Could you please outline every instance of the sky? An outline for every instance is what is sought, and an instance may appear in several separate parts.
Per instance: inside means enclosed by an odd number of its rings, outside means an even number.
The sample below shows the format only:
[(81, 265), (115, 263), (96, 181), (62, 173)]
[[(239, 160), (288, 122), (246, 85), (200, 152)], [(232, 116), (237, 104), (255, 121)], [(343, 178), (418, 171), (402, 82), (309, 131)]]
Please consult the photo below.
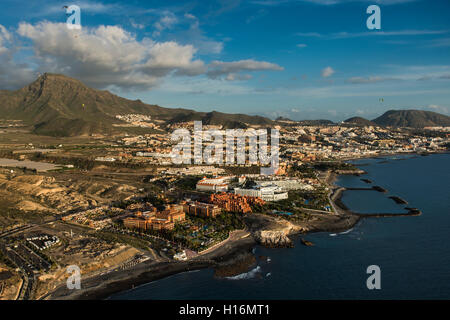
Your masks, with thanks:
[[(421, 109), (450, 115), (450, 0), (276, 0), (98, 1), (88, 0), (78, 1), (2, 0), (0, 15), (0, 89), (18, 89), (31, 82), (44, 72), (60, 73), (79, 79), (91, 87), (108, 90), (121, 96), (167, 107), (180, 107), (204, 111), (256, 114), (274, 118), (281, 116), (295, 120), (310, 119), (326, 119), (341, 121), (354, 115), (372, 119), (391, 109)], [(81, 29), (68, 28), (67, 20), (70, 16), (64, 6), (79, 5)], [(372, 14), (366, 11), (371, 4), (380, 7), (380, 29), (368, 29), (366, 21)]]

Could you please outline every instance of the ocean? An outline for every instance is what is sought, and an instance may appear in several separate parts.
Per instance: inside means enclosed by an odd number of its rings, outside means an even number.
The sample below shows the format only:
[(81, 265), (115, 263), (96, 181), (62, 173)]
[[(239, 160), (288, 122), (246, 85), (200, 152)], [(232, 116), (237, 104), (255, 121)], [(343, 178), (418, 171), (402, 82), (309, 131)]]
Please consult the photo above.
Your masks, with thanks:
[[(256, 246), (253, 251), (258, 259), (257, 265), (249, 272), (230, 278), (215, 278), (213, 270), (209, 269), (178, 274), (140, 286), (132, 290), (113, 295), (110, 299), (450, 299), (450, 169), (450, 154), (436, 154), (427, 156), (410, 155), (358, 160), (352, 162), (369, 174), (362, 176), (340, 176), (336, 184), (346, 187), (370, 187), (361, 178), (371, 179), (374, 185), (379, 185), (389, 191), (385, 194), (374, 191), (345, 191), (341, 200), (353, 211), (364, 213), (390, 212), (395, 213), (405, 212), (404, 207), (415, 207), (423, 211), (421, 216), (411, 216), (362, 219), (353, 229), (340, 233), (325, 233), (307, 234), (304, 238), (315, 243), (313, 247), (302, 246), (299, 237), (295, 238), (295, 248), (272, 249)], [(367, 267), (371, 265), (378, 265), (381, 271), (381, 290), (368, 290), (366, 283), (368, 276)], [(408, 201), (408, 205), (399, 205), (387, 197), (396, 195)]]

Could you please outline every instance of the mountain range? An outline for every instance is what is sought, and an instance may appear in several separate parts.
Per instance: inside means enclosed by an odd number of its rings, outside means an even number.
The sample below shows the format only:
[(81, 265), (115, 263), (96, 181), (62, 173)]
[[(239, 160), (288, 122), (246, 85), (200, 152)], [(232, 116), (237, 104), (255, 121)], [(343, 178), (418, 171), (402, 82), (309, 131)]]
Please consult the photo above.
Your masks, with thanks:
[(450, 126), (450, 117), (445, 115), (434, 112), (421, 110), (389, 110), (382, 115), (372, 120), (370, 120), (360, 117), (353, 117), (346, 120), (344, 122), (358, 125), (371, 126), (369, 125), (376, 126), (405, 127), (417, 128), (443, 126)]
[[(122, 132), (124, 122), (116, 118), (117, 115), (136, 114), (147, 115), (156, 120), (161, 120), (167, 124), (198, 120), (207, 125), (221, 125), (226, 128), (245, 128), (250, 125), (270, 126), (278, 122), (265, 117), (252, 115), (223, 113), (215, 111), (209, 112), (198, 112), (193, 110), (178, 108), (165, 108), (157, 105), (147, 104), (139, 100), (129, 100), (113, 94), (108, 91), (93, 89), (86, 86), (81, 81), (58, 74), (45, 73), (36, 80), (23, 88), (15, 91), (0, 90), (0, 118), (10, 120), (22, 120), (24, 124), (31, 127), (34, 133), (43, 135), (60, 136), (74, 136), (96, 134), (113, 134)], [(373, 120), (376, 125), (391, 126), (410, 126), (414, 127), (442, 125), (450, 126), (450, 117), (433, 112), (413, 110), (392, 110)], [(315, 121), (295, 121), (305, 125), (324, 124), (333, 124), (328, 120), (317, 120)], [(368, 120), (361, 118), (351, 118), (346, 122), (363, 124)]]

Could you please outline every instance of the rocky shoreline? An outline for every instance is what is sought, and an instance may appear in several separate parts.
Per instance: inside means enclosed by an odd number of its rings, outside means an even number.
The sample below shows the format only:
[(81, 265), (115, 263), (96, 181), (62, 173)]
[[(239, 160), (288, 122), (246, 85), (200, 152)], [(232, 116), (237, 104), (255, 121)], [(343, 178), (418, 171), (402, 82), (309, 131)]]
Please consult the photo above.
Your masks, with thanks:
[[(339, 174), (329, 173), (325, 179), (331, 190), (329, 198), (336, 214), (329, 214), (311, 213), (311, 218), (308, 222), (296, 223), (277, 217), (260, 214), (254, 214), (247, 216), (245, 221), (248, 228), (248, 236), (232, 239), (205, 254), (185, 262), (141, 263), (132, 269), (109, 274), (100, 278), (99, 276), (90, 278), (83, 281), (82, 290), (68, 291), (65, 287), (61, 287), (46, 295), (43, 299), (105, 299), (116, 293), (126, 291), (141, 285), (167, 277), (175, 274), (208, 268), (214, 268), (216, 277), (228, 276), (241, 272), (254, 262), (253, 248), (258, 244), (269, 247), (293, 247), (293, 242), (291, 238), (296, 235), (320, 232), (341, 232), (352, 228), (363, 216), (349, 210), (341, 201), (342, 194), (345, 189), (334, 184)], [(409, 215), (420, 214), (419, 210), (415, 208), (409, 208)], [(308, 240), (304, 240), (304, 245), (311, 245)]]
[(253, 214), (246, 219), (251, 236), (244, 237), (228, 242), (208, 253), (197, 257), (189, 261), (156, 263), (146, 262), (139, 264), (132, 269), (114, 272), (104, 275), (100, 275), (82, 280), (82, 290), (69, 290), (63, 285), (44, 297), (42, 299), (55, 300), (87, 300), (106, 299), (115, 293), (127, 291), (141, 285), (180, 273), (209, 268), (214, 268), (216, 276), (230, 276), (243, 272), (244, 268), (249, 266), (254, 257), (252, 250), (257, 244), (269, 247), (293, 247), (292, 236), (315, 232), (336, 232), (350, 229), (360, 218), (352, 214), (350, 216), (334, 215), (325, 216), (320, 214), (312, 218), (310, 222), (303, 224), (295, 224), (284, 219), (260, 214)]
[(235, 272), (239, 272), (252, 261), (252, 250), (257, 244), (269, 247), (293, 247), (292, 237), (296, 235), (319, 232), (340, 232), (350, 229), (359, 221), (360, 217), (347, 209), (340, 201), (342, 188), (334, 185), (336, 174), (330, 174), (326, 182), (333, 189), (330, 199), (337, 212), (333, 214), (311, 213), (311, 218), (306, 222), (298, 222), (294, 223), (285, 219), (256, 213), (245, 217), (248, 234), (237, 239), (231, 239), (206, 254), (199, 256), (188, 261), (177, 262), (173, 261), (160, 263), (146, 262), (137, 265), (132, 269), (112, 272), (105, 275), (98, 275), (82, 280), (82, 290), (69, 290), (63, 285), (42, 298), (50, 300), (69, 300), (82, 299), (87, 300), (106, 299), (116, 293), (126, 291), (147, 283), (180, 273), (209, 268), (215, 268), (217, 276), (231, 275)]

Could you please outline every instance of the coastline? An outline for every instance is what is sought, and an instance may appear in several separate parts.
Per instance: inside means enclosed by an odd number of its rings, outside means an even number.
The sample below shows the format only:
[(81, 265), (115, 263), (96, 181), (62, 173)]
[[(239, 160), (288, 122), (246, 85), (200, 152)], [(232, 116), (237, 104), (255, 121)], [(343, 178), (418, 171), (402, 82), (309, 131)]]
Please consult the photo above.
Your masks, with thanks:
[(220, 266), (225, 264), (229, 264), (251, 254), (252, 248), (257, 244), (252, 237), (247, 237), (236, 240), (229, 241), (210, 252), (187, 261), (174, 261), (157, 263), (151, 262), (144, 262), (137, 265), (134, 268), (120, 271), (114, 271), (105, 275), (98, 275), (86, 279), (82, 279), (82, 288), (79, 290), (69, 290), (65, 286), (61, 286), (45, 296), (40, 298), (47, 300), (91, 300), (106, 299), (116, 293), (123, 292), (148, 283), (180, 273)]
[[(137, 265), (131, 269), (120, 271), (114, 271), (105, 275), (98, 275), (82, 280), (82, 290), (70, 290), (62, 285), (39, 299), (52, 300), (73, 300), (77, 299), (86, 300), (106, 299), (115, 294), (133, 289), (139, 286), (177, 274), (197, 270), (227, 266), (246, 259), (252, 255), (252, 249), (260, 243), (255, 238), (255, 231), (267, 228), (269, 232), (275, 230), (282, 233), (287, 237), (319, 232), (340, 232), (350, 229), (361, 219), (350, 211), (341, 208), (338, 214), (325, 215), (318, 213), (313, 213), (313, 220), (305, 223), (292, 223), (281, 218), (275, 218), (260, 214), (253, 214), (251, 218), (257, 221), (258, 225), (247, 232), (241, 231), (241, 237), (231, 237), (204, 253), (188, 261), (175, 261), (156, 263), (148, 261)], [(329, 181), (334, 191), (340, 188), (334, 185), (337, 175), (332, 174)]]
[[(227, 239), (213, 248), (208, 249), (206, 253), (187, 261), (178, 262), (174, 261), (160, 263), (146, 262), (140, 264), (131, 269), (111, 273), (104, 276), (96, 276), (82, 280), (82, 289), (73, 291), (63, 287), (58, 288), (41, 298), (54, 300), (77, 299), (106, 299), (116, 293), (127, 291), (136, 287), (180, 273), (209, 268), (214, 268), (230, 264), (249, 257), (254, 246), (260, 244), (255, 237), (255, 231), (250, 228), (246, 235), (235, 239)], [(324, 215), (319, 213), (312, 213), (313, 220), (303, 223), (294, 223), (287, 221), (283, 226), (270, 224), (270, 222), (279, 222), (284, 219), (270, 217), (268, 226), (276, 231), (284, 233), (286, 237), (296, 236), (301, 234), (305, 235), (310, 233), (325, 232), (340, 232), (348, 230), (355, 226), (363, 216), (348, 209), (341, 201), (342, 193), (346, 189), (335, 184), (340, 174), (329, 172), (324, 180), (330, 189), (329, 197), (330, 203), (333, 207), (335, 214)], [(421, 155), (417, 153), (403, 153), (399, 154), (381, 154), (373, 156), (345, 159), (345, 161), (404, 155)], [(253, 214), (256, 220), (260, 220), (261, 216), (268, 217), (260, 214)]]

